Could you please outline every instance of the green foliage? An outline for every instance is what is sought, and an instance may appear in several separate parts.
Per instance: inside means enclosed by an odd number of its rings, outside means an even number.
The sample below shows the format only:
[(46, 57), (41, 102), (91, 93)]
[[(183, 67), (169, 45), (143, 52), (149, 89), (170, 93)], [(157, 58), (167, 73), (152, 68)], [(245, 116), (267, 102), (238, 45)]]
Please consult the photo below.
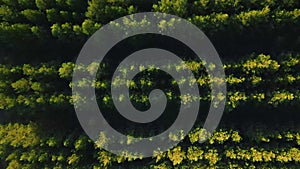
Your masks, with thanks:
[(264, 23), (268, 21), (269, 21), (269, 16), (270, 10), (268, 6), (267, 6), (261, 10), (254, 10), (247, 12), (243, 12), (236, 16), (237, 17), (237, 21), (241, 22), (242, 25), (247, 26), (252, 26), (258, 23)]
[(38, 9), (43, 10), (49, 9), (54, 6), (55, 3), (54, 0), (35, 0), (36, 4), (36, 7), (37, 5)]
[(100, 27), (100, 24), (94, 22), (94, 21), (88, 19), (86, 20), (82, 23), (82, 32), (87, 35), (91, 35), (97, 31)]
[[(232, 138), (231, 142), (217, 141), (212, 145), (208, 142), (203, 144), (195, 143), (192, 145), (184, 143), (185, 146), (177, 146), (165, 153), (157, 155), (158, 159), (153, 159), (154, 161), (149, 163), (155, 168), (171, 168), (175, 167), (184, 168), (188, 164), (194, 167), (201, 163), (202, 167), (229, 166), (237, 162), (242, 166), (247, 163), (256, 165), (258, 161), (260, 165), (267, 164), (274, 166), (280, 166), (280, 164), (297, 164), (300, 160), (300, 150), (293, 146), (296, 142), (299, 146), (300, 135), (299, 130), (296, 132), (285, 132), (290, 129), (283, 129), (283, 131), (275, 131), (267, 130), (260, 134), (253, 135), (245, 133), (242, 140), (239, 131), (229, 130), (219, 130), (214, 133), (212, 140), (219, 140)], [(76, 132), (60, 135), (59, 132), (41, 134), (39, 131), (39, 126), (33, 123), (27, 124), (23, 124), (13, 123), (15, 124), (0, 125), (0, 150), (1, 158), (6, 160), (10, 167), (22, 168), (25, 166), (37, 167), (42, 166), (47, 166), (67, 168), (72, 168), (77, 167), (84, 168), (93, 164), (102, 168), (108, 168), (119, 165), (122, 169), (122, 163), (133, 159), (119, 157), (100, 149), (95, 148), (89, 149), (92, 143), (85, 135), (81, 135), (74, 137)], [(266, 144), (269, 144), (268, 148), (261, 147), (257, 147), (257, 143), (252, 141), (258, 140), (262, 140), (258, 143), (264, 143), (263, 138), (268, 138), (270, 141)], [(280, 149), (272, 143), (278, 142), (278, 139), (290, 148), (284, 148)], [(82, 161), (88, 157), (94, 162), (91, 163)], [(59, 151), (52, 151), (55, 147), (59, 148)], [(194, 129), (193, 133), (200, 129)], [(248, 146), (243, 146), (246, 142)], [(238, 137), (238, 139), (232, 139)], [(235, 140), (239, 140), (237, 143)]]
[(43, 13), (42, 12), (38, 10), (26, 9), (27, 10), (21, 11), (21, 14), (29, 21), (36, 24), (41, 24), (45, 22), (45, 17)]
[[(294, 132), (288, 130), (275, 132), (271, 130), (263, 133), (257, 130), (249, 129), (254, 132), (242, 133), (238, 131), (221, 129), (213, 133), (207, 133), (203, 128), (195, 128), (188, 135), (187, 141), (182, 142), (180, 146), (161, 154), (157, 153), (150, 164), (153, 168), (189, 168), (193, 167), (206, 168), (217, 166), (231, 167), (240, 165), (245, 166), (247, 162), (250, 167), (259, 163), (277, 165), (283, 163), (296, 163), (299, 159), (299, 150), (295, 147), (300, 144), (300, 135), (298, 129)], [(289, 104), (294, 100), (299, 100), (299, 91), (294, 90), (293, 84), (298, 83), (300, 79), (291, 73), (296, 72), (299, 65), (299, 55), (286, 54), (276, 61), (267, 55), (261, 55), (235, 63), (224, 65), (225, 71), (233, 73), (227, 79), (229, 90), (226, 104), (234, 109), (242, 104), (263, 103), (274, 106)], [(126, 158), (118, 157), (99, 149), (107, 140), (103, 134), (92, 149), (88, 148), (94, 143), (84, 135), (69, 136), (63, 137), (54, 135), (42, 136), (32, 129), (26, 128), (26, 131), (19, 129), (21, 125), (17, 124), (12, 127), (23, 133), (28, 132), (37, 134), (28, 138), (32, 144), (27, 144), (18, 140), (7, 139), (9, 134), (3, 132), (3, 142), (1, 150), (9, 166), (38, 166), (37, 162), (54, 167), (69, 168), (86, 165), (84, 156), (86, 151), (91, 151), (95, 154), (88, 160), (97, 161), (94, 167), (107, 168), (118, 165), (123, 166), (127, 162), (135, 163), (138, 158)], [(70, 95), (64, 92), (57, 92), (57, 88), (68, 90), (74, 67), (74, 63), (68, 62), (56, 67), (44, 64), (37, 66), (26, 64), (19, 66), (0, 65), (0, 72), (2, 81), (0, 98), (1, 102), (0, 108), (14, 113), (12, 108), (21, 107), (19, 108), (30, 107), (21, 112), (29, 112), (41, 105), (46, 105), (63, 109), (73, 102)], [(206, 64), (193, 61), (187, 61), (187, 65), (195, 72), (203, 87), (209, 85), (209, 79), (201, 74)], [(92, 73), (98, 70), (97, 64), (91, 64), (86, 66), (82, 65), (75, 68), (87, 71), (85, 73)], [(149, 87), (148, 83), (155, 86), (155, 82), (143, 76), (135, 85), (144, 84), (144, 88)], [(97, 81), (96, 88), (105, 91), (108, 85), (106, 81)], [(276, 146), (278, 141), (290, 144), (289, 149), (280, 149)], [(174, 66), (178, 72), (184, 70), (184, 65), (166, 65), (170, 67)], [(175, 140), (182, 139), (182, 136), (170, 134), (170, 139)], [(84, 80), (77, 84), (82, 87), (89, 85), (88, 81)], [(104, 106), (111, 101), (104, 93)], [(240, 91), (237, 86), (251, 84), (246, 87), (244, 91)], [(270, 86), (277, 86), (273, 89), (270, 87), (260, 92), (259, 87)], [(61, 147), (68, 150), (54, 152), (49, 151)], [(21, 147), (32, 147), (25, 152), (19, 152)], [(292, 79), (288, 84), (283, 80), (274, 80), (287, 77), (285, 78)], [(146, 102), (138, 97), (132, 97), (135, 101)], [(109, 65), (100, 65), (100, 69), (109, 68)], [(269, 148), (253, 146), (268, 144)], [(276, 77), (268, 79), (269, 75), (276, 73)], [(181, 98), (188, 100), (194, 96), (185, 96)], [(172, 99), (174, 93), (170, 92), (168, 96)], [(5, 130), (13, 132), (8, 125)], [(10, 146), (13, 146), (16, 151), (12, 152)], [(65, 83), (62, 88), (58, 87), (61, 83)], [(255, 80), (255, 87), (256, 92), (252, 89)], [(130, 70), (121, 70), (126, 74)], [(191, 83), (186, 80), (181, 83)], [(51, 79), (56, 79), (53, 84)], [(131, 144), (129, 139), (126, 144)], [(119, 81), (115, 85), (123, 82)], [(51, 89), (52, 84), (54, 89)]]
[(185, 157), (185, 153), (181, 151), (181, 147), (179, 147), (181, 146), (177, 147), (173, 149), (167, 153), (168, 155), (168, 157), (172, 162), (174, 166), (181, 164), (181, 163), (184, 159)]
[(47, 9), (46, 12), (47, 19), (50, 23), (54, 23), (62, 21), (59, 14), (59, 10), (58, 12), (57, 9), (53, 8), (49, 9)]
[(12, 88), (16, 91), (16, 93), (28, 92), (30, 89), (30, 85), (28, 81), (25, 79), (23, 78), (11, 84)]
[(9, 22), (17, 21), (18, 17), (19, 17), (17, 12), (13, 9), (8, 6), (4, 5), (1, 5), (0, 8), (0, 17), (2, 21), (11, 21)]
[(34, 9), (35, 7), (35, 0), (18, 0), (19, 7), (22, 9)]
[[(92, 0), (88, 1), (66, 0), (18, 0), (12, 1), (8, 0), (4, 0), (0, 7), (0, 19), (7, 22), (2, 24), (3, 33), (1, 35), (0, 41), (3, 45), (4, 49), (11, 49), (14, 45), (18, 45), (24, 43), (30, 43), (33, 37), (38, 37), (37, 45), (41, 41), (48, 39), (51, 35), (60, 41), (75, 44), (80, 43), (106, 23), (122, 16), (138, 12), (149, 11), (156, 11), (169, 13), (184, 17), (202, 29), (208, 35), (221, 41), (233, 41), (220, 34), (226, 32), (232, 36), (238, 36), (242, 34), (247, 34), (250, 29), (254, 35), (258, 31), (265, 35), (267, 39), (271, 38), (274, 44), (287, 48), (281, 43), (295, 43), (290, 45), (293, 49), (299, 43), (295, 38), (291, 39), (281, 38), (276, 35), (287, 29), (290, 30), (283, 34), (296, 36), (297, 33), (293, 27), (299, 27), (299, 18), (300, 14), (299, 9), (300, 5), (298, 1), (293, 0), (286, 2), (265, 0), (261, 2), (241, 0), (216, 0), (212, 1), (202, 0), (191, 1), (183, 0), (173, 0), (151, 1), (143, 2), (132, 0), (128, 1), (120, 0)], [(31, 32), (19, 36), (11, 37), (23, 30), (23, 27), (30, 27)], [(257, 34), (256, 40), (261, 37)], [(12, 43), (7, 43), (7, 38)], [(267, 34), (262, 33), (267, 31)], [(262, 48), (267, 45), (263, 45)]]
[(58, 71), (60, 76), (60, 77), (65, 78), (70, 78), (72, 75), (74, 67), (74, 63), (69, 62), (67, 63), (63, 63), (59, 69)]
[(158, 12), (167, 13), (175, 15), (182, 17), (185, 17), (187, 13), (187, 0), (162, 0), (158, 2), (158, 4), (153, 5), (153, 7), (154, 11)]
[[(226, 71), (232, 73), (232, 75), (228, 74), (226, 80), (228, 87), (228, 92), (227, 96), (220, 95), (214, 96), (219, 100), (227, 100), (227, 111), (234, 110), (240, 106), (254, 103), (267, 104), (276, 107), (280, 105), (293, 105), (292, 101), (296, 101), (300, 99), (298, 96), (299, 91), (294, 89), (293, 85), (299, 83), (300, 76), (293, 76), (290, 72), (294, 72), (298, 65), (299, 55), (294, 55), (293, 57), (288, 54), (286, 59), (278, 60), (271, 59), (270, 56), (260, 54), (256, 57), (234, 64), (228, 64), (224, 66)], [(3, 97), (2, 108), (9, 107), (13, 104), (12, 100), (18, 97), (18, 102), (27, 105), (33, 106), (38, 103), (44, 103), (57, 104), (67, 103), (72, 104), (71, 95), (64, 92), (58, 92), (57, 89), (64, 91), (69, 91), (72, 85), (78, 85), (81, 87), (86, 87), (91, 84), (98, 90), (103, 91), (100, 95), (105, 106), (111, 107), (111, 97), (107, 96), (105, 91), (108, 87), (110, 83), (106, 80), (97, 81), (93, 84), (86, 79), (81, 80), (71, 85), (71, 80), (74, 67), (74, 63), (68, 62), (62, 64), (60, 67), (48, 66), (44, 64), (35, 67), (27, 64), (20, 66), (7, 67), (3, 65), (0, 72), (3, 76), (0, 91), (3, 91)], [(207, 95), (206, 97), (202, 97), (190, 95), (184, 95), (179, 97), (185, 104), (199, 99), (205, 101), (210, 101), (209, 89), (210, 79), (201, 73), (205, 70), (202, 63), (197, 63), (193, 61), (186, 62), (195, 72), (197, 82), (202, 88), (201, 95)], [(112, 86), (128, 85), (130, 89), (136, 89), (141, 87), (143, 91), (152, 86), (155, 86), (157, 82), (151, 80), (146, 74), (136, 81), (125, 82), (118, 77), (112, 81)], [(63, 29), (71, 30), (73, 28), (68, 24), (62, 25), (54, 24), (52, 33), (59, 37), (65, 36)], [(140, 103), (147, 103), (148, 99), (147, 93), (141, 95), (139, 92), (132, 92), (131, 100)], [(92, 64), (85, 66), (80, 66), (75, 69), (86, 70), (88, 74), (97, 71), (98, 64)], [(177, 100), (179, 96), (170, 89), (177, 86), (176, 81), (169, 86), (169, 90), (166, 94), (170, 100)], [(184, 78), (177, 83), (188, 84), (195, 82), (191, 78), (186, 78)], [(184, 69), (183, 65), (165, 65), (168, 67), (174, 66), (179, 73)], [(109, 69), (110, 66), (100, 65), (100, 72), (105, 72), (105, 69)], [(216, 78), (211, 80), (220, 84), (225, 83)], [(276, 78), (268, 79), (269, 75), (272, 75), (276, 73)], [(105, 77), (105, 73), (97, 75)], [(124, 73), (130, 71), (121, 69)], [(31, 104), (29, 100), (35, 100)], [(241, 90), (240, 86), (243, 86), (243, 90)], [(77, 99), (82, 100), (79, 96)], [(122, 99), (121, 95), (118, 99)], [(264, 89), (266, 85), (268, 88)]]
[(120, 0), (115, 1), (105, 0), (91, 0), (90, 2), (89, 0), (89, 5), (87, 9), (86, 16), (88, 18), (93, 20), (94, 21), (102, 23), (107, 23), (107, 22), (118, 18), (127, 14), (127, 9), (125, 8), (133, 8), (129, 6), (127, 6), (128, 4), (124, 1)]
[(51, 26), (51, 32), (53, 36), (61, 40), (65, 40), (67, 39), (71, 40), (74, 36), (73, 25), (70, 23), (66, 23), (60, 24), (56, 23)]
[[(140, 157), (127, 158), (114, 155), (100, 148), (110, 140), (104, 134), (100, 134), (96, 144), (86, 136), (75, 121), (72, 105), (75, 100), (89, 101), (83, 97), (71, 97), (71, 85), (77, 85), (83, 88), (92, 84), (100, 93), (101, 107), (111, 107), (112, 99), (107, 93), (110, 83), (107, 78), (98, 79), (94, 84), (86, 79), (71, 84), (74, 62), (68, 62), (57, 64), (53, 61), (49, 64), (31, 65), (33, 64), (7, 65), (0, 64), (0, 109), (1, 113), (0, 136), (0, 160), (6, 164), (8, 169), (39, 168), (72, 169), (77, 168), (153, 168), (157, 169), (178, 168), (188, 169), (211, 168), (299, 168), (300, 156), (300, 136), (299, 125), (293, 123), (286, 126), (264, 128), (260, 126), (253, 126), (243, 128), (244, 124), (240, 124), (241, 130), (222, 128), (213, 133), (209, 133), (201, 127), (195, 127), (179, 145), (164, 153), (159, 151), (154, 153), (153, 157), (145, 160)], [(144, 1), (138, 0), (0, 0), (0, 35), (1, 55), (10, 57), (9, 52), (13, 53), (26, 44), (32, 45), (35, 51), (34, 43), (47, 42), (40, 44), (49, 46), (67, 43), (72, 45), (90, 36), (103, 25), (122, 16), (144, 11), (155, 11), (169, 13), (186, 18), (199, 27), (217, 43), (224, 38), (227, 45), (233, 41), (229, 37), (248, 36), (253, 37), (254, 44), (264, 38), (278, 42), (274, 48), (278, 47), (281, 41), (288, 42), (289, 46), (299, 46), (298, 32), (300, 13), (300, 5), (299, 0), (260, 0), (159, 0)], [(299, 54), (287, 53), (279, 56), (262, 54), (224, 65), (228, 92), (227, 97), (220, 94), (216, 96), (220, 101), (226, 99), (225, 117), (231, 112), (237, 111), (243, 115), (243, 111), (238, 108), (245, 106), (259, 105), (269, 107), (265, 114), (274, 116), (277, 107), (289, 107), (288, 111), (293, 111), (295, 105), (299, 107), (300, 91), (297, 87), (300, 83), (299, 67), (300, 61)], [(189, 77), (184, 77), (177, 82), (173, 80), (165, 94), (171, 102), (180, 98), (185, 104), (197, 100), (211, 102), (209, 86), (212, 80), (218, 84), (226, 83), (218, 78), (211, 79), (206, 75), (203, 62), (187, 61), (187, 65), (195, 75), (197, 83), (201, 89), (201, 96), (185, 95), (179, 97), (171, 90), (179, 84), (186, 84), (196, 83)], [(120, 77), (111, 83), (116, 87), (125, 83), (132, 91), (131, 101), (138, 103), (148, 103), (148, 95), (142, 92), (158, 84), (144, 73), (141, 78), (136, 81), (122, 81)], [(81, 65), (75, 68), (85, 70), (87, 74), (99, 70), (99, 77), (106, 77), (106, 69), (110, 69), (110, 65), (98, 65), (93, 63), (89, 65)], [(125, 24), (147, 27), (149, 23), (145, 20), (138, 22), (134, 20), (124, 20)], [(174, 141), (182, 139), (183, 132), (175, 134), (170, 133), (169, 138)], [(171, 22), (160, 22), (162, 30), (175, 25)], [(184, 65), (165, 65), (169, 67), (175, 67), (177, 72), (184, 71)], [(145, 67), (133, 66), (130, 70), (122, 69), (123, 75), (134, 69), (143, 70)], [(129, 137), (123, 144), (131, 145), (133, 137)], [(271, 44), (265, 44), (267, 49), (266, 53), (277, 53), (269, 50)], [(287, 116), (285, 112), (280, 112), (279, 118)], [(215, 65), (208, 65), (209, 69), (213, 70)], [(22, 53), (16, 57), (25, 57)], [(124, 99), (121, 95), (118, 99), (122, 101)], [(297, 122), (294, 116), (292, 121)]]

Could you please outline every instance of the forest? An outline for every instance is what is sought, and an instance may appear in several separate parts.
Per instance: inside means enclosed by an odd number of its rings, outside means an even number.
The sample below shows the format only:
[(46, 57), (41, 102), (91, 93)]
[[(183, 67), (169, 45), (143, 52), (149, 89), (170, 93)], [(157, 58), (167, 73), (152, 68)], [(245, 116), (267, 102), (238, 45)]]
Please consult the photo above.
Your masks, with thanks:
[[(19, 169), (88, 169), (117, 168), (158, 169), (245, 168), (275, 168), (298, 169), (300, 165), (300, 75), (300, 0), (116, 0), (0, 0), (0, 155), (0, 168)], [(111, 87), (127, 84), (120, 79), (130, 70), (122, 69), (123, 75), (112, 82), (111, 76), (124, 54), (121, 50), (142, 48), (144, 42), (139, 37), (131, 39), (113, 56), (106, 57), (105, 63), (98, 65), (93, 64), (76, 67), (75, 62), (85, 42), (99, 29), (112, 21), (121, 17), (142, 12), (157, 12), (171, 14), (185, 19), (195, 25), (204, 32), (214, 46), (220, 57), (226, 75), (225, 82), (217, 78), (211, 79), (206, 70), (207, 63), (194, 59), (189, 52), (182, 52), (180, 47), (175, 48), (197, 80), (193, 82), (190, 77), (183, 77), (180, 81), (176, 81), (169, 76), (154, 69), (145, 70), (139, 67), (131, 67), (142, 71), (127, 85), (130, 91), (130, 100), (137, 109), (146, 110), (151, 106), (148, 97), (150, 91), (159, 86), (164, 91), (170, 104), (168, 118), (149, 125), (155, 125), (155, 131), (151, 131), (145, 126), (134, 125), (114, 116), (116, 111), (111, 94)], [(212, 82), (221, 84), (226, 82), (227, 94), (216, 96), (221, 100), (225, 100), (225, 110), (216, 132), (209, 133), (202, 127), (207, 113), (199, 115), (191, 131), (183, 138), (177, 135), (169, 135), (169, 139), (175, 141), (180, 140), (179, 144), (164, 152), (154, 152), (152, 157), (130, 156), (120, 156), (103, 149), (104, 136), (95, 142), (85, 133), (76, 116), (72, 91), (74, 85), (84, 88), (91, 83), (85, 79), (75, 84), (71, 81), (75, 69), (81, 69), (89, 73), (97, 71), (97, 79), (93, 83), (97, 96), (98, 106), (107, 112), (106, 116), (119, 132), (136, 137), (141, 137), (146, 133), (154, 134), (170, 126), (180, 103), (188, 103), (197, 100), (201, 102), (201, 112), (207, 112), (212, 98), (210, 86)], [(196, 82), (200, 90), (200, 95), (179, 95), (177, 84), (187, 84)], [(159, 44), (153, 35), (147, 42), (151, 46), (161, 45), (167, 49), (174, 48), (172, 43), (162, 38)], [(173, 67), (179, 72), (184, 68), (180, 65), (170, 63), (167, 67)], [(140, 25), (133, 21), (127, 25)], [(130, 145), (132, 141), (128, 139), (125, 145)], [(203, 139), (208, 141), (200, 143)]]

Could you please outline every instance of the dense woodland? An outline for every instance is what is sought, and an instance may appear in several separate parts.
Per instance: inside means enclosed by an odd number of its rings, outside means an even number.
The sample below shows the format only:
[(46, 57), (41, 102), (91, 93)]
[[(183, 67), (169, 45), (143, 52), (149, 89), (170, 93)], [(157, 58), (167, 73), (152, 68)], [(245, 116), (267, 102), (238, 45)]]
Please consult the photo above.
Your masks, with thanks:
[[(156, 169), (187, 168), (288, 168), (300, 168), (300, 91), (299, 87), (300, 83), (300, 0), (135, 0), (0, 0), (0, 123), (0, 168), (16, 169), (51, 168), (59, 169), (106, 168), (151, 168)], [(130, 14), (152, 11), (174, 14), (186, 19), (200, 28), (209, 38), (217, 50), (224, 65), (228, 92), (226, 96), (219, 95), (220, 99), (226, 99), (225, 113), (217, 130), (214, 134), (207, 133), (201, 128), (205, 114), (200, 116), (191, 132), (177, 146), (166, 152), (154, 154), (152, 158), (128, 158), (112, 154), (100, 148), (99, 143), (94, 143), (83, 131), (78, 121), (74, 110), (71, 89), (74, 63), (82, 46), (91, 35), (102, 26), (117, 18)], [(195, 75), (202, 96), (179, 96), (178, 92), (174, 92), (178, 83), (190, 83), (185, 79), (179, 82), (173, 82), (171, 78), (162, 84), (153, 79), (162, 78), (155, 70), (144, 72), (129, 85), (132, 103), (142, 109), (149, 108), (148, 93), (154, 86), (162, 86), (170, 102), (177, 103), (179, 99), (187, 103), (199, 99), (203, 107), (201, 111), (206, 112), (211, 99), (209, 85), (211, 80), (205, 72), (204, 63), (190, 58), (187, 53), (183, 53), (186, 63)], [(112, 71), (111, 64), (102, 64), (97, 72), (105, 78), (97, 79), (95, 86), (98, 95), (98, 106), (111, 111), (114, 110), (109, 88), (110, 85), (120, 85), (123, 81), (111, 82), (106, 72)], [(122, 127), (128, 124), (112, 119), (112, 123), (116, 122), (123, 130), (135, 132), (132, 126)], [(97, 71), (98, 67), (88, 64), (87, 71)], [(209, 137), (208, 141), (202, 144), (197, 141)], [(107, 62), (114, 62), (119, 57), (113, 57)], [(180, 65), (169, 65), (175, 67), (180, 72)], [(140, 128), (139, 133), (145, 133), (146, 129)], [(84, 88), (87, 82), (78, 83)], [(180, 136), (170, 136), (175, 141)]]

